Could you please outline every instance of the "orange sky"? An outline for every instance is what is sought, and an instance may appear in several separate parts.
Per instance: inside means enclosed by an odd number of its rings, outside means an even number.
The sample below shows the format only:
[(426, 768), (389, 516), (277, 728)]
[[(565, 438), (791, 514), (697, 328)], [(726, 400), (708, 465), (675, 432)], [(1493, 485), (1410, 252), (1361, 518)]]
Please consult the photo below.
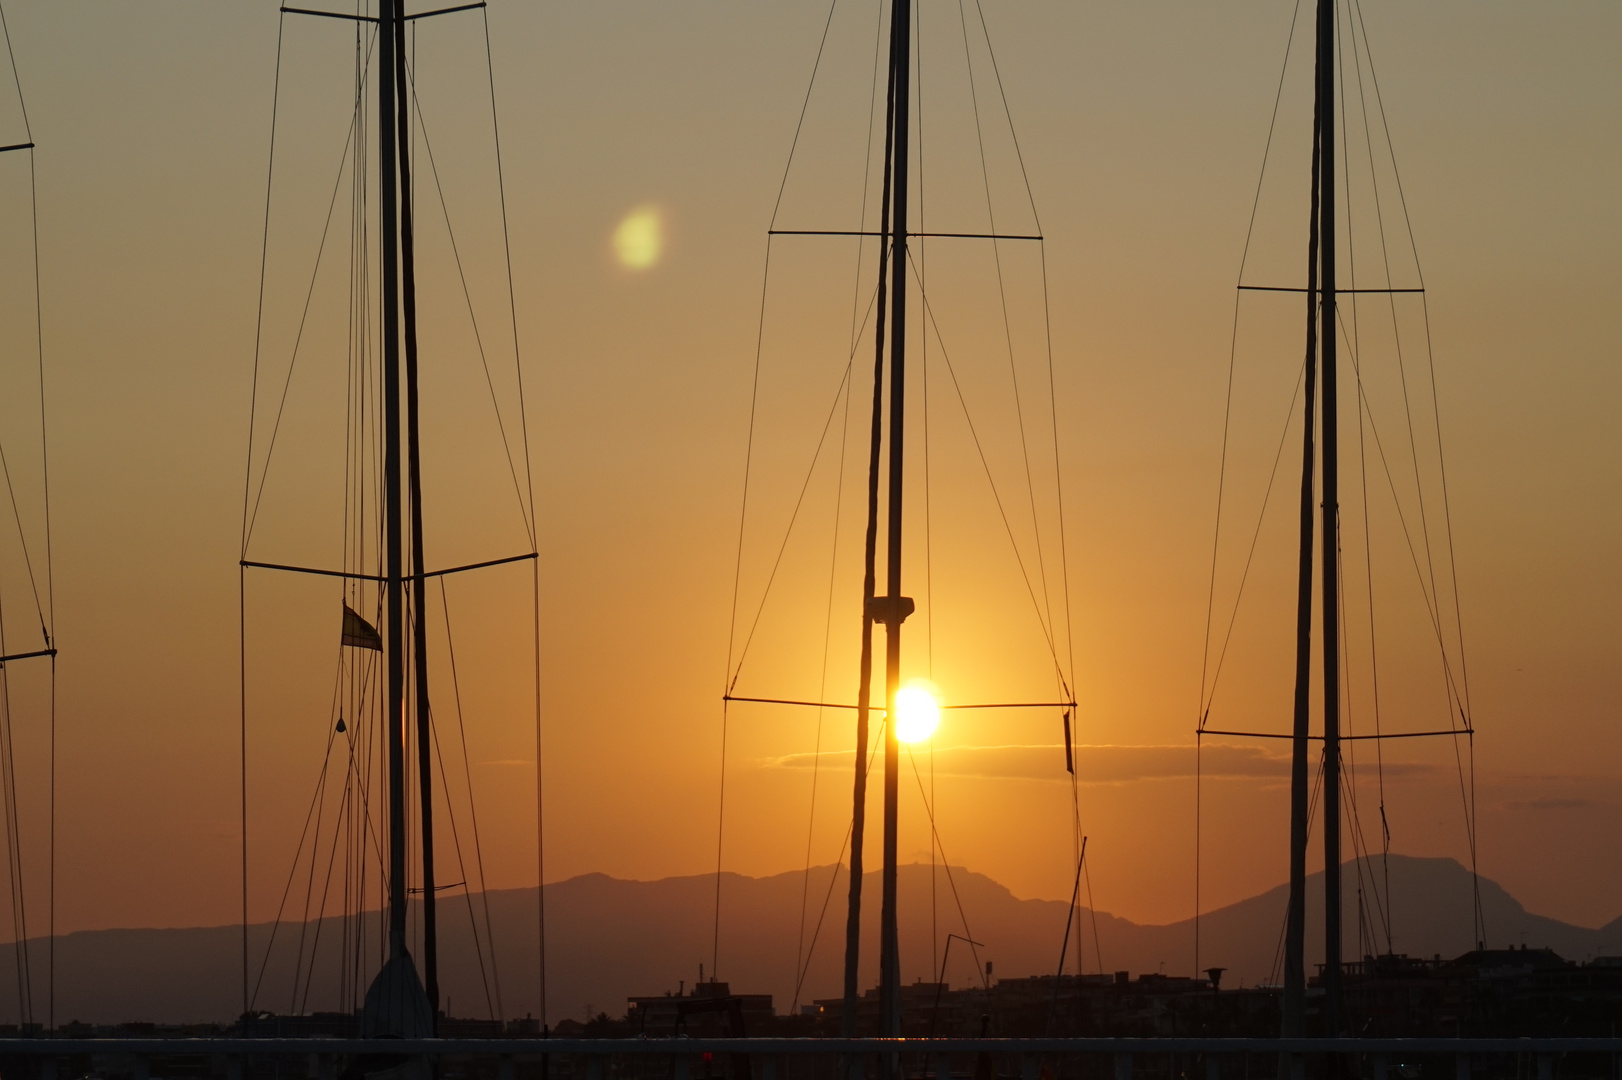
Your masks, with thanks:
[[(641, 878), (714, 869), (721, 694), (766, 225), (827, 10), (823, 5), (494, 4), (490, 11), (541, 523), (549, 879), (595, 870)], [(237, 552), (277, 13), (270, 4), (11, 4), (6, 11), (38, 150), (60, 648), (58, 928), (227, 922), (237, 916)], [(1618, 321), (1622, 80), (1613, 61), (1622, 13), (1603, 3), (1367, 3), (1364, 8), (1428, 287), (1475, 712), (1482, 868), (1538, 912), (1593, 925), (1618, 916), (1622, 645)], [(1143, 922), (1185, 918), (1194, 905), (1192, 752), (1235, 275), (1291, 13), (1290, 5), (990, 3), (984, 6), (1046, 240), (1083, 764), (1079, 798), (1098, 906)], [(1051, 694), (1045, 654), (939, 368), (931, 368), (935, 679), (949, 700)], [(946, 854), (1030, 897), (1068, 893), (1070, 793), (1057, 768), (1058, 719), (1048, 714), (949, 715), (934, 772)], [(249, 604), (262, 640), (252, 732), (253, 916), (271, 915), (328, 724), (332, 589), (258, 577)], [(756, 497), (745, 538), (745, 614), (832, 396), (848, 338), (853, 251), (778, 247), (769, 297)], [(533, 881), (532, 745), (526, 710), (527, 571), (453, 583), (471, 758), (492, 885)], [(425, 236), (425, 305), (431, 546), (452, 563), (525, 546), (439, 240)], [(311, 19), (287, 25), (267, 341), (284, 349), (343, 138), (352, 69), (348, 28)], [(482, 38), (474, 21), (422, 29), (418, 81), (484, 320), (500, 314), (500, 269), (482, 98)], [(804, 865), (815, 713), (739, 707), (730, 716), (725, 865), (748, 874)], [(840, 8), (780, 223), (849, 228), (859, 204), (873, 9)], [(1270, 745), (1207, 757), (1202, 905), (1230, 902), (1283, 880), (1286, 782)], [(337, 550), (331, 354), (317, 351), (293, 401), (285, 471), (268, 488), (259, 558), (311, 562)], [(834, 486), (823, 474), (744, 679), (762, 697), (816, 691)], [(930, 220), (979, 229), (956, 5), (923, 4)], [(1000, 327), (982, 289), (985, 267), (934, 246), (946, 341), (1004, 465), (1016, 431), (993, 380)], [(1402, 744), (1388, 751), (1387, 799), (1397, 851), (1464, 856), (1451, 748)], [(1260, 648), (1288, 628), (1289, 564), (1274, 559), (1248, 613), (1252, 662), (1223, 687), (1234, 719), (1283, 729), (1289, 659)], [(811, 858), (832, 862), (848, 819), (850, 725), (829, 715)], [(1305, 177), (1300, 99), (1289, 99), (1263, 205), (1280, 221), (1296, 211)], [(644, 205), (660, 211), (668, 241), (656, 266), (631, 273), (613, 261), (614, 228)], [(34, 865), (40, 865), (39, 713), (17, 708), (17, 742)], [(1252, 448), (1269, 443), (1289, 387), (1261, 375), (1234, 414)], [(1294, 275), (1303, 240), (1282, 226), (1264, 230), (1259, 274)], [(1009, 227), (1026, 225), (1005, 144), (987, 146)], [(1017, 334), (1032, 334), (1032, 262), (1008, 255)], [(859, 392), (844, 506), (842, 560), (856, 551)], [(928, 858), (915, 785), (906, 776), (902, 856)], [(1400, 702), (1424, 680), (1392, 661), (1392, 724), (1434, 718)], [(834, 644), (830, 695), (852, 694), (849, 632)], [(0, 161), (8, 239), (20, 211), (15, 164)], [(834, 629), (860, 585), (845, 560)], [(917, 621), (909, 623), (909, 673), (927, 667)]]

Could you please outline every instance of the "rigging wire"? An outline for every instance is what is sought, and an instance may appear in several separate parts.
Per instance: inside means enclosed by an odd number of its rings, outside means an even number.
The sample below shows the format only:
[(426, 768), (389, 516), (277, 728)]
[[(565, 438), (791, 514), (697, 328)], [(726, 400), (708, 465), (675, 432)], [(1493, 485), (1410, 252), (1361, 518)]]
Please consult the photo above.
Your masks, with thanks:
[[(1358, 381), (1359, 391), (1367, 411), (1370, 435), (1372, 434), (1403, 533), (1430, 621), (1441, 652), (1445, 678), (1449, 687), (1457, 692), (1450, 660), (1446, 651), (1443, 626), (1440, 621), (1440, 613), (1431, 595), (1425, 588), (1424, 572), (1401, 506), (1400, 498), (1374, 415), (1373, 408), (1365, 393), (1361, 393), (1362, 383)], [(1359, 364), (1343, 319), (1337, 316), (1341, 334), (1352, 352), (1354, 367)]]
[[(792, 533), (841, 399), (848, 399), (847, 389), (852, 369), (854, 348), (844, 367), (838, 387), (780, 545), (758, 607), (734, 670), (729, 647), (728, 676), (722, 712), (721, 778), (718, 805), (719, 822), (724, 823), (726, 729), (730, 703), (730, 694), (736, 683), (754, 636)], [(721, 878), (721, 840), (722, 824), (718, 823), (716, 889), (711, 969), (715, 976), (718, 954)], [(741, 575), (742, 547), (742, 522), (741, 520), (737, 575)], [(736, 602), (738, 583), (735, 578), (733, 622), (736, 626)], [(753, 406), (751, 412), (751, 431), (754, 423)], [(841, 443), (841, 461), (845, 451)], [(757, 385), (759, 359), (757, 351)]]
[[(512, 253), (501, 144), (488, 7), (481, 9), (484, 33), (493, 141), (502, 225), (504, 263), (508, 288), (509, 316), (513, 342), (515, 374), (529, 511), (529, 530), (534, 550), (538, 551), (538, 525), (520, 336), (516, 313), (516, 294), (512, 266)], [(538, 558), (532, 561), (532, 623), (536, 814), (538, 975), (540, 1017), (544, 1031), (547, 1025), (545, 870), (541, 642), (541, 611), (540, 562)]]
[[(1004, 336), (1004, 341), (1012, 387), (1036, 551), (1038, 571), (1047, 623), (1053, 625), (1051, 597), (1039, 523), (1026, 427), (1015, 356), (1002, 261), (1000, 256), (1001, 240), (992, 239), (992, 247)], [(997, 230), (986, 155), (963, 0), (958, 0), (963, 45), (985, 200), (989, 233), (995, 236)]]
[(445, 766), (443, 751), (436, 726), (430, 711), (430, 734), (435, 757), (439, 764), (441, 784), (445, 797), (446, 814), (451, 830), (469, 921), (475, 956), (480, 974), (481, 984), (486, 1000), (488, 1015), (491, 1020), (500, 1020), (491, 992), (489, 975), (485, 967), (484, 944), (480, 939), (479, 929), (472, 901), (471, 889), (467, 886), (469, 879), (448, 782), (448, 773)]
[[(1224, 416), (1219, 463), (1218, 487), (1202, 655), (1200, 698), (1196, 719), (1196, 786), (1194, 895), (1195, 975), (1199, 974), (1199, 954), (1202, 836), (1202, 792), (1203, 733), (1215, 687), (1207, 688), (1216, 580), (1226, 489), (1226, 470), (1232, 418), (1233, 391), (1237, 357), (1237, 340), (1242, 292), (1236, 287), (1230, 339), (1230, 351), (1224, 398)], [(1260, 197), (1264, 183), (1302, 0), (1296, 0), (1292, 15), (1256, 187), (1235, 283), (1242, 284), (1259, 208)], [(1245, 572), (1247, 577), (1260, 525), (1276, 474), (1279, 459), (1276, 455), (1256, 533), (1253, 537)], [(1220, 676), (1221, 660), (1220, 656), (1216, 673)], [(1279, 455), (1284, 447), (1281, 436)], [(1234, 623), (1230, 619), (1229, 636)], [(1239, 587), (1243, 592), (1244, 576)], [(1295, 393), (1299, 395), (1300, 379)]]
[[(333, 872), (339, 847), (336, 829), (333, 843), (329, 851), (328, 863), (314, 936), (312, 940), (310, 961), (303, 991), (297, 1011), (307, 1012), (310, 993), (313, 985), (321, 935), (327, 920), (326, 913), (330, 892)], [(346, 782), (345, 788), (340, 797), (337, 811), (340, 816), (348, 810), (349, 788)]]
[(785, 164), (782, 177), (769, 222), (768, 230), (775, 227), (784, 194), (813, 90), (838, 0), (831, 1), (816, 55)]
[[(47, 951), (47, 1030), (54, 1030), (55, 981), (56, 847), (56, 711), (57, 672), (54, 635), (55, 627), (49, 456), (45, 383), (42, 287), (40, 261), (37, 164), (29, 114), (4, 10), (0, 5), (0, 33), (4, 38), (28, 148), (30, 249), (33, 280), (35, 356), (39, 407), (40, 441), (46, 596), (42, 607), (29, 551), (19, 520), (19, 536), (45, 648), (52, 651), (49, 660), (48, 746)], [(16, 514), (16, 502), (7, 467), (7, 484)]]
[[(462, 702), (451, 627), (446, 580), (442, 575), (439, 580), (445, 619), (448, 658), (462, 750), (465, 780), (469, 794), (470, 817), (479, 890), (485, 918), (486, 936), (489, 946), (490, 980), (494, 986), (495, 1009), (493, 1020), (504, 1017), (494, 932), (489, 906), (489, 894), (482, 853), (482, 844), (474, 797)], [(482, 977), (483, 957), (481, 953), (480, 960)], [(450, 797), (447, 789), (447, 804)]]
[[(854, 831), (854, 812), (852, 820), (847, 826), (844, 842), (833, 868), (828, 888), (809, 944), (806, 950), (804, 964), (797, 974), (794, 1001), (796, 1005), (805, 980), (809, 972), (811, 960), (838, 880), (839, 869), (843, 865)], [(864, 773), (870, 774), (873, 763), (883, 739), (875, 739), (866, 755)], [(877, 734), (882, 735), (882, 725)]]
[[(933, 683), (934, 640), (932, 495), (928, 335), (923, 334), (920, 341), (921, 399), (923, 426), (924, 519), (925, 578), (924, 605), (926, 649), (926, 677)], [(912, 66), (916, 145), (915, 171), (918, 191), (917, 204), (918, 235), (916, 239), (920, 282), (927, 282), (927, 255), (926, 170), (924, 126), (923, 62), (924, 58), (922, 4), (913, 4), (911, 8), (914, 22)], [(931, 972), (939, 970), (937, 847), (932, 838), (930, 845), (930, 922)], [(929, 793), (932, 801), (936, 798), (935, 775), (936, 734), (932, 733), (929, 740)]]
[[(949, 862), (940, 839), (933, 805), (924, 786), (914, 753), (910, 745), (906, 748), (908, 757), (913, 770), (920, 796), (925, 808), (932, 836), (942, 855), (942, 864), (967, 942), (970, 947), (983, 988), (989, 989), (989, 979), (978, 956), (978, 947), (973, 938)], [(944, 982), (944, 970), (939, 979)], [(885, 723), (890, 722), (886, 716)]]
[[(1281, 917), (1280, 928), (1276, 944), (1274, 960), (1269, 970), (1269, 982), (1275, 985), (1280, 983), (1282, 969), (1285, 937), (1288, 923), (1288, 910)], [(1320, 756), (1309, 798), (1307, 821), (1307, 830), (1309, 834), (1316, 815), (1323, 778), (1323, 762)]]
[[(1373, 891), (1386, 933), (1387, 951), (1392, 952), (1389, 880), (1389, 833), (1385, 811), (1383, 751), (1381, 732), (1373, 576), (1371, 523), (1368, 512), (1367, 467), (1361, 366), (1353, 365), (1357, 391), (1360, 494), (1363, 510), (1365, 573), (1368, 606), (1372, 708), (1375, 733), (1377, 784), (1382, 830), (1382, 866), (1385, 888), (1382, 908), (1379, 890)], [(1363, 90), (1361, 57), (1354, 28), (1349, 27), (1338, 56), (1337, 74), (1340, 88), (1342, 163), (1343, 183), (1348, 194), (1351, 190), (1351, 125), (1345, 116), (1349, 95), (1346, 90), (1346, 40), (1351, 42), (1365, 141), (1373, 201), (1387, 288), (1393, 284), (1366, 106)], [(1356, 240), (1351, 199), (1346, 200), (1346, 235), (1351, 282), (1351, 339), (1353, 353), (1361, 355), (1359, 294), (1357, 288)], [(1356, 800), (1356, 785), (1353, 779), (1351, 800), (1354, 844), (1361, 838), (1362, 823)], [(1342, 665), (1350, 670), (1349, 633), (1344, 631), (1341, 637), (1346, 655)], [(1394, 294), (1387, 293), (1393, 329), (1397, 331)], [(1344, 574), (1339, 579), (1342, 592), (1341, 607), (1343, 626), (1345, 621)], [(1396, 336), (1399, 369), (1402, 355), (1400, 332)], [(1356, 742), (1349, 747), (1355, 777)], [(1349, 706), (1352, 689), (1348, 680), (1346, 691)], [(1358, 868), (1361, 895), (1362, 867)], [(1418, 463), (1416, 454), (1414, 465), (1417, 479)], [(1341, 538), (1337, 532), (1337, 552)]]
[(1098, 928), (1097, 908), (1093, 898), (1089, 864), (1083, 859), (1081, 861), (1083, 869), (1083, 877), (1087, 892), (1089, 913), (1095, 942), (1095, 957), (1097, 961), (1099, 975), (1105, 971)]
[(1266, 139), (1237, 276), (1226, 387), (1223, 431), (1219, 461), (1218, 493), (1205, 632), (1205, 644), (1197, 727), (1203, 728), (1209, 708), (1206, 683), (1212, 623), (1214, 615), (1214, 598), (1222, 519), (1226, 488), (1226, 469), (1231, 428), (1234, 378), (1236, 369), (1239, 314), (1243, 292), (1236, 287), (1243, 284), (1245, 269), (1259, 211), (1259, 204), (1274, 135), (1302, 0), (1297, 0), (1292, 17)]
[[(804, 949), (805, 918), (808, 904), (815, 818), (815, 806), (821, 755), (821, 745), (824, 710), (819, 708), (817, 722), (801, 906), (795, 957), (796, 991), (793, 1004), (797, 1007), (799, 990), (809, 966), (809, 950)], [(825, 614), (824, 641), (818, 700), (825, 700), (826, 676), (830, 645), (835, 575), (837, 567), (838, 540), (844, 485), (849, 413), (852, 395), (846, 390), (846, 411), (842, 429), (827, 602)], [(859, 215), (860, 231), (865, 234), (872, 173), (872, 135), (876, 110), (877, 75), (883, 24), (883, 8), (878, 5), (869, 101), (861, 208)], [(856, 271), (853, 277), (849, 356), (854, 357), (865, 321), (860, 304), (862, 269), (865, 257), (866, 235), (856, 238)], [(838, 875), (837, 863), (822, 910), (824, 914)], [(780, 204), (788, 173), (786, 168), (776, 201)], [(798, 124), (802, 125), (810, 94), (809, 86)], [(819, 47), (818, 67), (828, 30), (825, 23), (823, 42)], [(854, 825), (854, 816), (844, 843), (848, 846)], [(846, 848), (842, 847), (838, 862), (843, 863)], [(814, 931), (811, 948), (815, 945), (816, 935)], [(833, 11), (831, 6), (829, 16), (830, 25)], [(819, 916), (817, 932), (822, 924)]]
[[(726, 691), (729, 695), (739, 679), (786, 551), (812, 480), (834, 418), (842, 398), (846, 397), (852, 370), (855, 347), (848, 356), (822, 429), (791, 514), (750, 626), (734, 665), (730, 663)], [(868, 314), (870, 318), (877, 289), (870, 299)]]
[[(845, 405), (840, 442), (840, 453), (836, 474), (837, 480), (824, 629), (824, 637), (817, 700), (825, 701), (837, 567), (838, 543), (845, 475), (845, 456), (848, 443), (848, 425), (851, 401), (850, 384), (845, 380), (843, 396)], [(805, 867), (803, 879), (795, 964), (797, 985), (802, 976), (802, 957), (806, 913), (808, 904), (815, 821), (816, 799), (820, 774), (821, 746), (825, 709), (819, 706), (817, 713), (808, 817)]]
[(737, 616), (757, 415), (764, 332), (773, 235), (768, 229), (762, 272), (761, 293), (753, 368), (734, 574), (729, 620), (729, 629), (721, 714), (718, 779), (716, 874), (711, 969), (713, 975), (718, 959), (723, 847), (727, 739), (730, 701), (726, 700), (734, 683), (733, 658), (737, 626)]
[[(1396, 511), (1420, 585), (1421, 592), (1426, 598), (1428, 611), (1441, 654), (1444, 676), (1450, 689), (1455, 686), (1439, 614), (1425, 591), (1423, 576), (1397, 493), (1395, 485), (1374, 418), (1372, 407), (1368, 402), (1359, 377), (1358, 392), (1368, 416), (1369, 430), (1373, 435)], [(1472, 861), (1476, 856), (1473, 789), (1474, 779), (1473, 754), (1473, 730), (1467, 728), (1459, 733), (1467, 736), (1472, 755), (1468, 772), (1459, 751), (1457, 733), (1452, 739), (1467, 829), (1467, 835)], [(1449, 723), (1457, 730), (1453, 713), (1453, 698), (1449, 698)], [(1473, 896), (1479, 889), (1478, 873), (1472, 868)], [(1483, 935), (1480, 913), (1476, 912), (1476, 928), (1478, 935)], [(1352, 352), (1354, 370), (1360, 366), (1355, 348)], [(1340, 332), (1350, 340), (1343, 321)]]
[[(1372, 560), (1372, 542), (1367, 473), (1366, 433), (1361, 370), (1353, 368), (1357, 380), (1358, 438), (1360, 490), (1364, 531), (1365, 575), (1369, 624), (1369, 654), (1377, 779), (1382, 848), (1381, 863), (1386, 909), (1384, 915), (1387, 934), (1387, 952), (1393, 952), (1390, 907), (1392, 902), (1389, 871), (1390, 832), (1386, 809), (1383, 753), (1382, 724)], [(1369, 132), (1366, 100), (1363, 91), (1361, 56), (1355, 34), (1351, 37), (1371, 180), (1374, 180), (1374, 157)], [(1385, 272), (1385, 284), (1390, 287), (1392, 279), (1381, 204), (1377, 197), (1374, 202)], [(1393, 329), (1397, 326), (1394, 294), (1388, 294)], [(1358, 325), (1358, 296), (1353, 294), (1353, 327)]]
[[(252, 485), (255, 424), (262, 343), (268, 245), (282, 51), (285, 33), (285, 13), (280, 13), (274, 71), (269, 150), (268, 156), (253, 356), (240, 549), (241, 557), (246, 558), (249, 532), (249, 502)], [(247, 729), (246, 569), (239, 566), (239, 694), (240, 700), (239, 737), (241, 869), (241, 926), (242, 1004), (244, 1016), (250, 1011), (248, 920)]]
[(295, 851), (294, 858), (267, 942), (264, 956), (246, 1012), (250, 1012), (263, 983), (275, 940), (292, 886), (297, 874), (298, 864), (304, 848), (305, 839), (309, 836), (311, 823), (315, 816), (330, 759), (330, 748), (337, 731), (329, 728), (327, 743), (328, 753), (324, 758), (315, 792), (312, 797)]
[[(346, 130), (346, 139), (340, 155), (339, 165), (309, 281), (287, 371), (265, 454), (265, 464), (260, 473), (258, 486), (253, 496), (251, 513), (245, 512), (242, 557), (246, 558), (251, 537), (268, 480), (269, 470), (288, 400), (292, 380), (296, 370), (308, 318), (328, 239), (337, 197), (346, 168), (350, 161), (350, 149), (356, 133), (356, 124), (352, 122)], [(357, 114), (363, 107), (363, 98), (357, 97), (354, 107)], [(254, 381), (257, 385), (257, 357)], [(250, 487), (252, 463), (250, 458)]]
[[(310, 924), (310, 911), (314, 880), (317, 868), (322, 825), (325, 809), (325, 797), (331, 748), (335, 735), (335, 727), (328, 733), (327, 752), (312, 800), (312, 806), (315, 812), (310, 858), (298, 940), (295, 952), (295, 962), (289, 1011), (296, 1012), (298, 1002), (305, 943)], [(296, 855), (293, 875), (296, 876)]]
[[(934, 330), (942, 359), (946, 365), (955, 393), (969, 430), (1016, 559), (1062, 687), (1068, 695), (1069, 689), (1051, 630), (1043, 619), (1042, 608), (1021, 552), (976, 429), (961, 386), (958, 380), (932, 307), (920, 281), (920, 297), (929, 326)], [(918, 267), (909, 252), (908, 261), (914, 277), (918, 278)]]
[[(355, 166), (351, 171), (349, 277), (346, 341), (345, 485), (343, 507), (343, 545), (345, 570), (367, 570), (367, 481), (368, 450), (376, 444), (366, 432), (379, 430), (382, 421), (373, 411), (382, 403), (379, 395), (369, 394), (374, 367), (366, 358), (371, 357), (371, 307), (368, 247), (367, 120), (364, 92), (370, 39), (362, 22), (356, 21), (353, 38), (353, 78), (355, 99), (363, 103), (356, 113)], [(361, 743), (369, 774), (370, 753), (366, 749), (366, 688), (377, 667), (369, 653), (361, 655), (362, 668), (348, 663), (339, 648), (339, 677), (348, 693), (347, 713), (358, 727), (345, 738), (345, 827), (344, 932), (339, 962), (339, 1001), (358, 1007), (364, 967), (366, 872), (365, 829), (356, 830), (355, 808), (358, 802), (365, 809), (366, 790), (358, 787), (357, 743)], [(339, 587), (345, 602), (358, 611), (366, 610), (361, 580), (345, 579)], [(383, 540), (379, 521), (372, 551), (382, 552)], [(380, 471), (371, 477), (372, 490), (382, 490), (383, 479)], [(382, 614), (380, 596), (374, 601), (373, 620)], [(364, 0), (356, 0), (357, 14), (364, 6)]]
[[(1355, 203), (1352, 198), (1351, 151), (1351, 125), (1347, 117), (1348, 96), (1345, 77), (1346, 35), (1340, 34), (1334, 73), (1337, 83), (1336, 100), (1340, 115), (1337, 132), (1340, 143), (1339, 158), (1342, 188), (1346, 193), (1344, 209), (1345, 240), (1351, 297), (1351, 325), (1348, 337), (1353, 352), (1361, 354), (1357, 265)], [(1337, 504), (1334, 515), (1334, 546), (1336, 569), (1336, 594), (1338, 665), (1348, 675), (1340, 680), (1341, 714), (1346, 734), (1354, 734), (1353, 690), (1350, 659), (1350, 641), (1346, 600), (1341, 507)], [(1352, 841), (1354, 870), (1357, 875), (1357, 913), (1361, 948), (1368, 922), (1363, 882), (1363, 865), (1359, 858), (1361, 822), (1357, 798), (1356, 740), (1348, 743), (1345, 760), (1348, 768), (1339, 779), (1340, 797), (1350, 811), (1344, 828)], [(1343, 317), (1338, 298), (1334, 301), (1337, 321)], [(1354, 379), (1361, 388), (1361, 374), (1354, 369)], [(1366, 468), (1366, 462), (1360, 461), (1360, 468)], [(1378, 207), (1377, 191), (1374, 203)]]
[(517, 498), (520, 514), (532, 551), (536, 549), (538, 540), (534, 528), (535, 515), (532, 507), (527, 504), (513, 457), (513, 452), (503, 416), (473, 302), (464, 264), (461, 258), (425, 120), (417, 93), (414, 70), (408, 65), (407, 82), (415, 109), (416, 131), (423, 138), (423, 145), (446, 231), (453, 262), (456, 268), (477, 351), (490, 396), (491, 404)]
[[(26, 916), (16, 795), (15, 756), (12, 739), (12, 717), (9, 672), (0, 667), (0, 802), (3, 806), (7, 853), (7, 865), (13, 929), (12, 950), (16, 973), (19, 1023), (27, 1024), (32, 1020), (30, 974), (27, 953)], [(0, 654), (6, 649), (3, 610), (0, 606)]]
[[(1485, 925), (1481, 899), (1476, 836), (1477, 823), (1475, 795), (1474, 738), (1474, 714), (1470, 701), (1468, 671), (1447, 476), (1427, 294), (1421, 291), (1420, 301), (1425, 337), (1425, 352), (1431, 392), (1432, 416), (1436, 437), (1443, 517), (1454, 610), (1454, 627), (1459, 650), (1460, 677), (1465, 728), (1472, 733), (1467, 736), (1470, 784), (1468, 824), (1472, 879), (1478, 940), (1485, 939)], [(1417, 278), (1423, 291), (1424, 285), (1423, 270), (1398, 164), (1360, 1), (1353, 0), (1350, 11), (1356, 15), (1363, 42), (1362, 56), (1367, 59), (1370, 79), (1387, 149)]]

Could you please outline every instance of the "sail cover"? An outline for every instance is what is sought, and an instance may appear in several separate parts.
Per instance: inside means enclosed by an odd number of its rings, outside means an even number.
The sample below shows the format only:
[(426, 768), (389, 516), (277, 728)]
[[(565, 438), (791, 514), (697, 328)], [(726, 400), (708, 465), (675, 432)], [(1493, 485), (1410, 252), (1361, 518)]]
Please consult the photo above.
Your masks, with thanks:
[(375, 628), (345, 603), (343, 607), (342, 645), (382, 651), (382, 638)]

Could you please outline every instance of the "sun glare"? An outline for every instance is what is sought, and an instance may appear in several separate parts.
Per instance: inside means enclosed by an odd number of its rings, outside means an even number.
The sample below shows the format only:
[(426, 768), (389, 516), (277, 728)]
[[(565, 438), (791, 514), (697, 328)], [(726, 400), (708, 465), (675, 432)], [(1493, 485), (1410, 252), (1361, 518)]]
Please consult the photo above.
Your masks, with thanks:
[(896, 735), (900, 742), (915, 743), (928, 739), (936, 731), (939, 720), (939, 707), (932, 693), (925, 685), (910, 684), (897, 691), (896, 703), (897, 714)]
[(658, 263), (663, 247), (663, 223), (659, 210), (652, 206), (641, 206), (630, 211), (617, 226), (613, 236), (613, 246), (617, 259), (622, 266), (632, 270), (646, 270)]

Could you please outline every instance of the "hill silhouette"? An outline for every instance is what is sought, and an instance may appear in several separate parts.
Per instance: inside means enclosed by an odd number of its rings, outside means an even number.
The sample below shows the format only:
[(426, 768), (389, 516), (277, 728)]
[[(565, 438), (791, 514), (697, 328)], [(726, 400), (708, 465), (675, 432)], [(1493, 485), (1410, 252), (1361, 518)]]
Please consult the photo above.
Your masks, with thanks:
[[(549, 1020), (624, 1010), (627, 995), (670, 992), (711, 970), (716, 878), (712, 875), (634, 881), (589, 874), (547, 885)], [(240, 928), (225, 926), (181, 929), (117, 929), (66, 934), (56, 939), (57, 1017), (97, 1023), (228, 1021), (241, 1010)], [(811, 871), (804, 941), (797, 949), (804, 875), (794, 872), (759, 878), (723, 874), (718, 975), (739, 991), (772, 993), (778, 1010), (840, 993), (846, 876), (842, 868), (822, 867)], [(985, 875), (954, 867), (950, 878), (937, 870), (935, 900), (937, 932), (969, 935), (984, 948), (953, 944), (946, 976), (954, 986), (972, 982), (989, 959), (998, 978), (1050, 973), (1056, 968), (1067, 908), (1062, 901), (1021, 899)], [(448, 894), (440, 903), (441, 985), (453, 1015), (484, 1017), (495, 1011), (496, 989), (504, 1017), (534, 1014), (538, 1006), (536, 890), (493, 890), (471, 906), (488, 903), (495, 936), (495, 970), (476, 961), (465, 900)], [(316, 923), (250, 926), (256, 1008), (285, 1013), (336, 1008), (342, 934), (338, 919)], [(1409, 955), (1456, 955), (1472, 948), (1471, 874), (1454, 860), (1391, 856), (1392, 944)], [(1281, 886), (1200, 917), (1201, 966), (1226, 966), (1225, 985), (1268, 981), (1274, 971), (1288, 887)], [(1092, 914), (1083, 911), (1081, 958), (1085, 971), (1192, 972), (1194, 921), (1144, 926), (1100, 911), (1095, 944)], [(1482, 878), (1481, 901), (1490, 946), (1548, 946), (1571, 960), (1622, 950), (1622, 918), (1594, 930), (1531, 914), (1502, 887)], [(899, 868), (903, 975), (908, 981), (930, 976), (931, 868), (914, 864)], [(875, 983), (879, 878), (871, 874), (864, 898), (862, 984)], [(1358, 956), (1357, 875), (1350, 863), (1344, 873), (1348, 956)], [(1321, 958), (1321, 934), (1311, 934), (1322, 900), (1322, 875), (1309, 878), (1309, 963)], [(44, 940), (28, 942), (37, 995), (44, 988)], [(814, 948), (796, 994), (796, 958), (815, 936)], [(376, 942), (379, 922), (372, 912), (365, 933)], [(819, 931), (815, 927), (832, 879), (832, 893)], [(1383, 919), (1370, 911), (1384, 948)], [(295, 961), (302, 935), (305, 962)], [(1074, 970), (1075, 937), (1066, 970)], [(11, 1010), (0, 996), (0, 1019)]]

